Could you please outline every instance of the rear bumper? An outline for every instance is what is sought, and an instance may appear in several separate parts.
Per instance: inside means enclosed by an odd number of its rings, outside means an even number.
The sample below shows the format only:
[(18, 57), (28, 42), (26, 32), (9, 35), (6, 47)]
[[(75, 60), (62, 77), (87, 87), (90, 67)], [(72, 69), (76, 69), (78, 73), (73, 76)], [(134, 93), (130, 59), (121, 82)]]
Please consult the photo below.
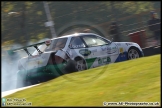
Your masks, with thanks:
[(39, 79), (40, 80), (44, 80), (42, 81), (46, 80), (60, 76), (64, 74), (64, 72), (65, 64), (60, 64), (58, 65), (49, 65), (33, 69), (27, 70), (19, 70), (17, 74), (17, 78), (19, 79), (26, 80), (26, 81)]

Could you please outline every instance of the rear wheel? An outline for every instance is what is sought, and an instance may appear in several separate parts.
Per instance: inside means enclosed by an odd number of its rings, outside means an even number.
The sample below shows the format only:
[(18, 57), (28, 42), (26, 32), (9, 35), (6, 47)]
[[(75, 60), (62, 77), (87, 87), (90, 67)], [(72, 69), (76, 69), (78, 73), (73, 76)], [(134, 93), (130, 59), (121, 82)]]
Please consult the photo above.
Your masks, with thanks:
[(140, 52), (138, 49), (133, 47), (134, 48), (130, 48), (128, 52), (128, 58), (129, 60), (139, 58), (141, 57), (141, 53)]

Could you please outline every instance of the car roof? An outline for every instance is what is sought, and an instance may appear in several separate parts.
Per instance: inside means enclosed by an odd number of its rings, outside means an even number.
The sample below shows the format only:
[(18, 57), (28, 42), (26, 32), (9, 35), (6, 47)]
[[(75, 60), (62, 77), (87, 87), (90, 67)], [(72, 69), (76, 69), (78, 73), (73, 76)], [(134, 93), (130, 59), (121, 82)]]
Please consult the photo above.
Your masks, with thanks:
[(94, 33), (73, 33), (75, 34), (65, 35), (55, 38), (50, 39), (52, 40), (62, 38), (66, 38), (78, 36), (91, 35), (98, 35)]

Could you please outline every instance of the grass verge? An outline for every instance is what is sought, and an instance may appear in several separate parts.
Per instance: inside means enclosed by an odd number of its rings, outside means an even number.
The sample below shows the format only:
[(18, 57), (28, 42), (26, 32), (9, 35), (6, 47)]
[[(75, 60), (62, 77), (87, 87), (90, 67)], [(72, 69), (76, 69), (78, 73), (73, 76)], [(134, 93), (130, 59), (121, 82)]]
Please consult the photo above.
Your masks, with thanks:
[(161, 64), (160, 66), (161, 55), (154, 55), (156, 56), (145, 57), (138, 59), (122, 62), (107, 65), (96, 68), (91, 69), (84, 71), (75, 73), (67, 74), (47, 82), (45, 82), (38, 86), (21, 91), (15, 93), (5, 97), (6, 98), (25, 98), (27, 102), (32, 102), (32, 106), (103, 106), (103, 101), (110, 102), (148, 102), (160, 102), (160, 78), (160, 74)]

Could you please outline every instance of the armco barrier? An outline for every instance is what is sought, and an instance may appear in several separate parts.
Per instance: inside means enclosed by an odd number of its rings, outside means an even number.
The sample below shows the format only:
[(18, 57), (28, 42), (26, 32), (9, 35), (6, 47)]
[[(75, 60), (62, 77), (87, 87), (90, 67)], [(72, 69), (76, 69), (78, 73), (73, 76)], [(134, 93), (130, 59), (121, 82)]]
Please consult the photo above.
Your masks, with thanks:
[(142, 49), (144, 53), (144, 56), (150, 56), (158, 54), (161, 54), (161, 46), (150, 46), (152, 47), (147, 47)]

